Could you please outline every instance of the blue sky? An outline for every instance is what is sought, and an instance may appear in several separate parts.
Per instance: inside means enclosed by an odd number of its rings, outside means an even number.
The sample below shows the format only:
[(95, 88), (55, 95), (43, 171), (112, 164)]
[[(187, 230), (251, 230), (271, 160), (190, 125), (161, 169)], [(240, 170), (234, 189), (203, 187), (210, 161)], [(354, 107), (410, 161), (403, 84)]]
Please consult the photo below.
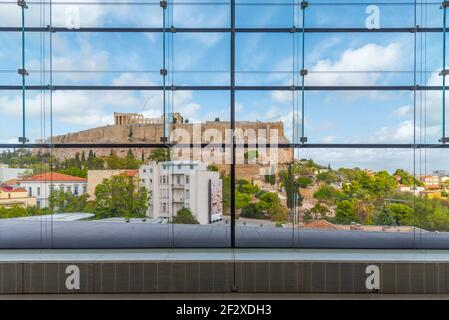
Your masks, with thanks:
[[(53, 37), (53, 55), (54, 85), (160, 85), (162, 80), (159, 71), (162, 65), (162, 36), (158, 34), (130, 33), (56, 33)], [(315, 33), (305, 35), (305, 64), (310, 73), (306, 78), (307, 85), (413, 85), (413, 59), (414, 35), (389, 33), (370, 34), (354, 33), (332, 34)], [(306, 92), (305, 101), (305, 131), (311, 143), (413, 143), (413, 94), (409, 92), (319, 92)], [(157, 92), (126, 92), (58, 91), (54, 93), (53, 132), (58, 135), (112, 123), (112, 112), (138, 112), (153, 117), (162, 114), (161, 94)], [(300, 69), (301, 35), (244, 33), (236, 35), (236, 85), (298, 85), (297, 78), (293, 79), (292, 68)], [(224, 33), (198, 34), (179, 33), (168, 37), (170, 45), (168, 70), (175, 70), (170, 79), (175, 85), (229, 85), (229, 35)], [(127, 27), (162, 27), (162, 16), (158, 1), (147, 5), (100, 5), (101, 1), (77, 6), (82, 27), (120, 26)], [(290, 92), (237, 92), (237, 116), (238, 121), (283, 121), (290, 141), (292, 136), (292, 116), (296, 117), (298, 127), (301, 120), (293, 111), (295, 98)], [(298, 152), (300, 157), (312, 157), (319, 161), (337, 166), (356, 166), (393, 170), (397, 167), (413, 168), (413, 152), (406, 150), (314, 150)], [(302, 25), (301, 11), (289, 1), (237, 1), (236, 21), (237, 27), (289, 27)], [(229, 120), (229, 93), (220, 91), (204, 92), (175, 92), (173, 108), (195, 123), (218, 118)], [(229, 27), (229, 5), (224, 1), (207, 0), (207, 4), (175, 2), (168, 24), (177, 27)], [(341, 5), (352, 1), (336, 1), (331, 4), (312, 0), (306, 12), (306, 27), (364, 27), (367, 16), (365, 12), (367, 5)], [(417, 142), (436, 143), (441, 136), (441, 92), (418, 93), (417, 116)], [(429, 71), (418, 76), (419, 85), (441, 85), (441, 78), (437, 75), (442, 65), (442, 35), (433, 33), (417, 36), (418, 52), (418, 70)], [(16, 142), (21, 132), (21, 107), (20, 92), (1, 91), (0, 96), (0, 141)], [(0, 84), (21, 84), (16, 71), (20, 66), (20, 33), (0, 33)], [(37, 91), (27, 94), (27, 135), (32, 140), (48, 136), (50, 125), (48, 97)], [(30, 72), (28, 84), (47, 84), (50, 79), (41, 77), (42, 62), (49, 66), (49, 35), (27, 34), (26, 65)], [(371, 5), (379, 2), (381, 27), (411, 27), (414, 23), (414, 8), (409, 1), (394, 0), (395, 5), (385, 5), (385, 1), (370, 1)], [(442, 10), (436, 4), (418, 7), (417, 22), (420, 26), (437, 27), (442, 26)], [(37, 4), (31, 4), (27, 14), (27, 26), (49, 25), (48, 5), (44, 8)], [(17, 6), (0, 2), (0, 20), (3, 26), (20, 26), (20, 11)], [(426, 170), (448, 169), (447, 152), (434, 150), (427, 153)], [(67, 14), (75, 5), (59, 0), (53, 9), (54, 26), (65, 26)], [(42, 36), (45, 52), (41, 53)], [(85, 72), (63, 72), (81, 69)]]

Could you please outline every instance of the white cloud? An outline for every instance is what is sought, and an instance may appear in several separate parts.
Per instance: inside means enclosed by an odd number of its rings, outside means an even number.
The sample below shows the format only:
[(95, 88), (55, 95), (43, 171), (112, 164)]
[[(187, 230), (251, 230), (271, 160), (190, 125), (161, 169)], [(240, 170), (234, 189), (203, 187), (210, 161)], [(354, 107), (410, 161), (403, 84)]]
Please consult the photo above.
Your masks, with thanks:
[(384, 75), (380, 73), (348, 73), (348, 71), (377, 71), (400, 70), (402, 49), (401, 44), (397, 43), (392, 43), (386, 46), (382, 46), (374, 44), (367, 44), (362, 47), (355, 49), (349, 49), (344, 52), (338, 60), (334, 62), (329, 59), (320, 60), (310, 69), (311, 73), (307, 77), (307, 85), (333, 86), (340, 85), (354, 86), (367, 85), (375, 85), (379, 80), (384, 78)]
[(274, 102), (284, 103), (287, 102), (291, 102), (293, 99), (293, 95), (291, 91), (275, 91), (271, 92), (271, 97)]
[(324, 136), (326, 137), (322, 137), (324, 138), (322, 139), (324, 143), (333, 143), (331, 142), (335, 141), (335, 137), (333, 136)]
[(409, 116), (413, 114), (413, 108), (411, 106), (407, 105), (406, 106), (402, 106), (397, 109), (393, 112), (395, 116), (402, 117)]
[(400, 143), (414, 143), (414, 137), (416, 134), (416, 139), (419, 144), (420, 135), (425, 132), (426, 136), (435, 136), (440, 130), (439, 126), (429, 126), (426, 128), (421, 128), (418, 122), (416, 125), (416, 129), (414, 131), (414, 124), (412, 120), (409, 120), (398, 123), (396, 126), (388, 127), (386, 126), (379, 129), (375, 134), (373, 142)]

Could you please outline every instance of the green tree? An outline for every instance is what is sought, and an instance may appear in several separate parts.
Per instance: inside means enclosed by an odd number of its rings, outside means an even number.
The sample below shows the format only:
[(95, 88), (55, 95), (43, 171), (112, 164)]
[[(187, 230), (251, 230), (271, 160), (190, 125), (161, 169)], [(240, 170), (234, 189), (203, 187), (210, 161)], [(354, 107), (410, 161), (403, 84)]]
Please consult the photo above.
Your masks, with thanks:
[(248, 194), (239, 192), (240, 191), (235, 191), (235, 203), (236, 209), (240, 209), (246, 206), (250, 203), (252, 197)]
[(242, 217), (256, 219), (264, 219), (266, 218), (263, 211), (257, 209), (255, 203), (249, 203), (247, 206), (243, 207), (240, 216)]
[(270, 174), (272, 175), (264, 175), (264, 179), (266, 183), (270, 183), (273, 187), (274, 186), (276, 182), (276, 178), (275, 174)]
[(129, 149), (127, 154), (125, 158), (124, 159), (123, 167), (126, 169), (138, 169), (141, 163), (135, 158), (133, 153), (131, 149)]
[(297, 206), (301, 206), (303, 199), (299, 192), (299, 188), (298, 184), (295, 180), (293, 174), (291, 165), (289, 165), (288, 170), (282, 170), (279, 174), (281, 180), (286, 192), (287, 200), (287, 208), (292, 209)]
[(313, 182), (313, 181), (310, 177), (304, 176), (300, 176), (302, 177), (298, 177), (296, 181), (297, 185), (301, 188), (306, 188), (310, 186)]
[(122, 164), (119, 157), (117, 156), (113, 150), (112, 149), (110, 154), (106, 159), (106, 164), (108, 169), (118, 169), (122, 168)]
[(262, 215), (268, 214), (271, 221), (285, 221), (288, 216), (288, 209), (282, 206), (280, 202), (278, 194), (273, 192), (266, 192), (260, 197), (259, 201), (255, 205), (255, 210), (257, 211), (257, 215), (261, 216)]
[(319, 214), (322, 217), (326, 217), (329, 212), (329, 208), (323, 204), (317, 203), (314, 207), (310, 209), (310, 213), (312, 213), (316, 218)]
[(166, 148), (159, 148), (151, 151), (149, 158), (149, 160), (153, 161), (158, 162), (170, 161), (171, 159), (170, 153), (170, 149)]
[(174, 219), (171, 221), (175, 224), (199, 224), (199, 223), (195, 218), (190, 210), (186, 208), (183, 208), (178, 211), (176, 216), (172, 218)]
[(260, 191), (260, 187), (256, 184), (254, 184), (254, 183), (244, 179), (239, 179), (236, 184), (236, 188), (239, 192), (247, 194), (251, 194), (251, 195), (255, 194)]
[(316, 177), (316, 180), (320, 182), (323, 182), (327, 184), (332, 184), (337, 182), (338, 181), (338, 177), (336, 173), (333, 171), (327, 171), (319, 173)]
[(335, 221), (340, 224), (349, 224), (352, 222), (358, 222), (358, 218), (355, 212), (354, 211), (353, 203), (352, 202), (347, 200), (342, 200), (344, 201), (340, 201), (337, 205), (335, 217)]
[(214, 164), (210, 164), (210, 166), (209, 164), (207, 168), (208, 170), (209, 171), (217, 172), (219, 171), (218, 166), (217, 166)]
[(148, 208), (148, 203), (150, 195), (145, 187), (137, 187), (134, 182), (133, 178), (121, 175), (117, 175), (108, 179), (104, 179), (102, 183), (98, 185), (95, 190), (95, 195), (96, 199), (94, 207), (94, 211), (97, 218), (118, 217), (144, 217)]
[(75, 167), (70, 167), (65, 169), (59, 170), (59, 173), (84, 178), (88, 177), (87, 176), (87, 169), (82, 169)]
[(341, 200), (345, 198), (345, 195), (339, 190), (331, 186), (326, 184), (322, 184), (319, 188), (314, 194), (314, 197), (318, 200), (327, 203), (334, 203)]
[(65, 192), (61, 190), (53, 190), (49, 197), (49, 206), (52, 212), (64, 213), (85, 212), (90, 212), (93, 210), (89, 206), (87, 200), (89, 195), (84, 194), (76, 196), (69, 192)]
[(423, 183), (418, 180), (412, 175), (406, 171), (402, 169), (397, 169), (394, 174), (395, 175), (400, 177), (400, 183), (407, 186), (411, 186), (410, 187), (415, 185), (418, 186), (423, 186)]

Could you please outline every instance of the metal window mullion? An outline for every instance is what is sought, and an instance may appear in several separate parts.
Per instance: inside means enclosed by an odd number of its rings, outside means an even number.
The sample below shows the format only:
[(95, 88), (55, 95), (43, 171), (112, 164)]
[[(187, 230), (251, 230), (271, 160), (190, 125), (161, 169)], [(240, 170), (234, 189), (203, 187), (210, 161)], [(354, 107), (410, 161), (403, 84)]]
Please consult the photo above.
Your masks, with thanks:
[(445, 102), (446, 93), (445, 95), (446, 79), (446, 73), (443, 71), (446, 70), (446, 24), (447, 8), (444, 4), (443, 7), (443, 57), (443, 61), (442, 88), (442, 137), (441, 141), (442, 143), (446, 143), (446, 130), (445, 117), (446, 119), (445, 111), (446, 107)]
[[(305, 74), (303, 71), (301, 75), (302, 76), (301, 97), (301, 126), (302, 124), (301, 132), (301, 136), (300, 141), (304, 143), (306, 142), (305, 135)], [(305, 70), (305, 27), (306, 7), (301, 6), (302, 10), (302, 71)]]
[[(162, 138), (166, 143), (168, 135), (167, 132), (167, 127), (166, 120), (167, 122), (166, 109), (166, 73), (162, 71), (163, 81), (163, 89), (162, 87), (163, 95), (163, 136)], [(163, 40), (163, 66), (162, 70), (166, 71), (166, 6), (161, 5), (162, 9), (163, 17), (163, 34), (162, 32)]]
[[(113, 91), (140, 90), (163, 91), (165, 86), (151, 86), (133, 85), (125, 86), (103, 85), (58, 85), (54, 86), (26, 85), (24, 90), (53, 90), (78, 91), (82, 90), (91, 91)], [(415, 91), (439, 91), (444, 88), (441, 86), (421, 86), (417, 87), (408, 85), (401, 85), (393, 86), (389, 85), (383, 86), (310, 86), (304, 85), (304, 91)], [(292, 91), (292, 86), (234, 86), (232, 90), (239, 91)], [(232, 89), (231, 86), (214, 86), (187, 85), (183, 86), (177, 86), (172, 90), (187, 91), (195, 90), (198, 91), (228, 91)], [(21, 90), (23, 89), (22, 85), (0, 85), (0, 90)], [(298, 86), (293, 89), (302, 91), (302, 86)], [(447, 86), (443, 89), (447, 91)], [(166, 86), (165, 89), (171, 89)]]
[(20, 71), (19, 69), (19, 73), (22, 77), (22, 84), (21, 88), (22, 94), (22, 135), (19, 139), (19, 142), (22, 142), (22, 144), (26, 144), (28, 141), (26, 137), (26, 77), (27, 73), (25, 65), (26, 64), (25, 57), (25, 47), (26, 49), (25, 40), (25, 9), (28, 8), (25, 1), (22, 2), (18, 2), (18, 4), (21, 8), (21, 17), (22, 23), (21, 32), (22, 60), (22, 67)]
[(235, 0), (231, 0), (231, 8), (230, 16), (231, 14), (230, 47), (230, 120), (232, 145), (231, 152), (230, 185), (231, 190), (230, 194), (231, 234), (231, 249), (236, 247), (235, 235), (236, 223), (236, 202), (235, 187), (236, 175), (235, 166), (236, 158), (235, 151), (236, 153), (235, 134)]
[[(404, 28), (381, 28), (377, 29), (355, 28), (305, 28), (304, 33), (409, 33), (414, 32), (439, 33), (447, 30), (447, 28), (435, 28), (431, 27), (427, 28), (419, 28), (417, 31), (415, 27), (408, 27)], [(74, 33), (99, 32), (138, 33), (161, 33), (168, 30), (168, 28), (142, 28), (138, 27), (134, 28), (130, 27), (85, 27), (77, 29), (72, 29), (60, 27), (54, 28), (54, 32)], [(234, 33), (291, 33), (291, 28), (235, 28)], [(230, 28), (177, 28), (175, 32), (188, 33), (227, 33), (231, 32)], [(0, 27), (0, 32), (20, 32), (22, 31), (21, 27)], [(47, 30), (42, 27), (28, 27), (24, 30), (27, 32), (42, 32)]]

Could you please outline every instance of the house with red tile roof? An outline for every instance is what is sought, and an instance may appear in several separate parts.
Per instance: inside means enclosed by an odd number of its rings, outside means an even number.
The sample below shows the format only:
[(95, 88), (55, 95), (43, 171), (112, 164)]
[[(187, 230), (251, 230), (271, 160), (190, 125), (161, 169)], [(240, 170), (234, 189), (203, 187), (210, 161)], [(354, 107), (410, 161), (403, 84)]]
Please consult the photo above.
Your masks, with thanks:
[(7, 185), (0, 185), (0, 207), (9, 208), (16, 206), (23, 207), (32, 206), (36, 206), (36, 197), (32, 197), (28, 196), (26, 188), (19, 188)]
[(40, 207), (48, 207), (48, 198), (53, 190), (58, 190), (71, 193), (76, 196), (87, 193), (87, 179), (83, 178), (59, 173), (53, 172), (48, 172), (24, 178), (18, 181), (19, 187), (25, 188), (29, 197), (37, 197), (37, 205)]

